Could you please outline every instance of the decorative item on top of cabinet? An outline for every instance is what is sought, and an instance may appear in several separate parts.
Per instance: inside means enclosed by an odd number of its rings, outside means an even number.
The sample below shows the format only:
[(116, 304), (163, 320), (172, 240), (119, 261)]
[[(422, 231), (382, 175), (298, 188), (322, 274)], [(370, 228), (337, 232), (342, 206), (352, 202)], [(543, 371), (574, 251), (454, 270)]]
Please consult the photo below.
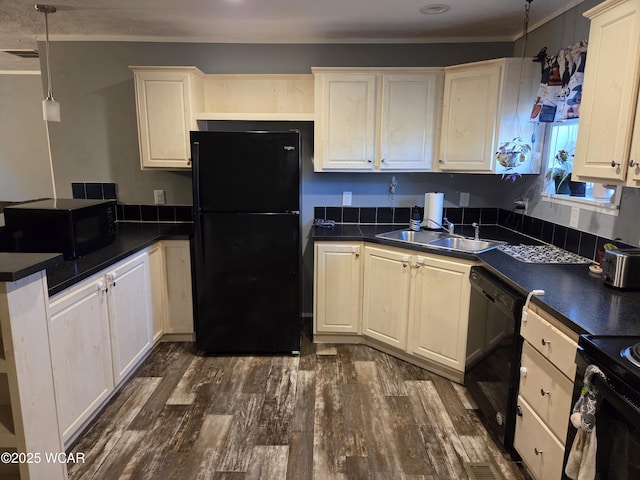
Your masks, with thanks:
[(531, 304), (523, 309), (521, 334), (524, 339), (521, 362), (518, 404), (521, 412), (517, 418), (514, 445), (521, 456), (526, 467), (535, 479), (561, 478), (567, 432), (571, 407), (571, 400), (576, 367), (574, 361), (577, 348), (578, 334), (572, 331), (550, 315), (535, 305)]
[(573, 173), (580, 180), (637, 187), (640, 186), (640, 105), (638, 98), (640, 74), (640, 2), (636, 0), (606, 0), (583, 14), (590, 19), (589, 48), (585, 71)]
[[(530, 106), (534, 101), (539, 83), (534, 64), (530, 58), (503, 58), (445, 67), (444, 94), (439, 158), (437, 164), (437, 170), (477, 173), (493, 173), (509, 175), (540, 173), (539, 151), (541, 142), (533, 142), (539, 135), (540, 126), (530, 122)], [(513, 166), (505, 165), (498, 161), (497, 154), (502, 146), (517, 139), (531, 148), (527, 150), (524, 162), (519, 159)]]
[(130, 66), (134, 74), (141, 169), (158, 169), (175, 170), (191, 168), (189, 131), (198, 129), (194, 114), (204, 109), (204, 74), (195, 67), (186, 67)]
[(315, 148), (314, 171), (360, 171), (365, 172), (388, 171), (431, 171), (438, 140), (438, 122), (442, 92), (442, 68), (437, 68), (312, 68), (315, 80)]

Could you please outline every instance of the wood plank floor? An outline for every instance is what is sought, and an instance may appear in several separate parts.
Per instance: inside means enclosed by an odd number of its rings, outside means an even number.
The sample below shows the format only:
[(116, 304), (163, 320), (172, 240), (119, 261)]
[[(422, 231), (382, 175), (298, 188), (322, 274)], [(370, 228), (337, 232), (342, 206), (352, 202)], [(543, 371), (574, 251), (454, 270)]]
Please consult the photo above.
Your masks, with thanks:
[(529, 478), (493, 441), (482, 425), (464, 387), (363, 345), (315, 345), (304, 334), (300, 356), (199, 356), (191, 343), (161, 343), (69, 451), (84, 454), (86, 462), (69, 465), (69, 479), (239, 480), (422, 479), (469, 479), (464, 462), (491, 462), (499, 478), (524, 480)]

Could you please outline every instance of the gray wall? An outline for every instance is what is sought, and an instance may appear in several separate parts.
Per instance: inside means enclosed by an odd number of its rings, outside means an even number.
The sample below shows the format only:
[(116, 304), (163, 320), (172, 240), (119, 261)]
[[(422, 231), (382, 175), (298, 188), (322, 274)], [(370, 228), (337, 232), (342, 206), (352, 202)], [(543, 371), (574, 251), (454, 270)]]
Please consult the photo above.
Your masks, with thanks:
[[(168, 204), (191, 204), (191, 177), (187, 172), (152, 172), (140, 171), (134, 100), (133, 77), (128, 65), (194, 65), (206, 73), (310, 73), (311, 66), (440, 66), (522, 54), (522, 40), (514, 43), (397, 45), (256, 45), (101, 42), (54, 42), (51, 47), (54, 94), (61, 103), (62, 123), (51, 125), (51, 138), (56, 184), (59, 196), (71, 196), (71, 181), (115, 182), (118, 186), (119, 200), (124, 203), (153, 203), (153, 189), (164, 189)], [(560, 206), (539, 203), (535, 200), (542, 184), (540, 177), (530, 176), (512, 183), (493, 175), (443, 174), (396, 174), (399, 184), (395, 197), (390, 200), (387, 191), (391, 173), (353, 174), (312, 172), (311, 155), (304, 155), (302, 176), (302, 213), (305, 271), (305, 311), (310, 312), (312, 253), (307, 239), (315, 205), (340, 205), (342, 191), (352, 191), (354, 206), (410, 206), (422, 203), (424, 191), (445, 191), (445, 206), (458, 206), (460, 192), (470, 192), (470, 206), (494, 206), (512, 209), (515, 198), (526, 196), (532, 199), (530, 213), (535, 216), (568, 225), (570, 210)], [(599, 2), (595, 0), (586, 1), (529, 34), (526, 55), (534, 55), (544, 46), (552, 53), (587, 36), (588, 24), (581, 13)], [(585, 214), (581, 216), (580, 229), (608, 237), (618, 236), (630, 243), (637, 243), (640, 232), (632, 213), (639, 202), (637, 190), (625, 189), (620, 217)], [(311, 124), (299, 124), (308, 153), (313, 142)], [(42, 121), (34, 119), (34, 128), (42, 128)]]
[(45, 123), (42, 119), (42, 108), (41, 103), (43, 98), (40, 73), (34, 74), (0, 74), (0, 201), (18, 201), (41, 197), (52, 197), (53, 189), (50, 171), (48, 149), (46, 139)]
[[(584, 12), (599, 4), (602, 0), (586, 0), (577, 6), (533, 31), (528, 36), (525, 55), (534, 57), (543, 47), (547, 47), (547, 54), (554, 55), (561, 49), (581, 40), (588, 40), (589, 30), (589, 21), (583, 16)], [(582, 209), (580, 215), (577, 229), (609, 238), (614, 238), (618, 237), (631, 244), (640, 244), (640, 223), (637, 219), (637, 209), (640, 204), (640, 189), (624, 187), (620, 206), (619, 217), (592, 212)], [(544, 188), (544, 176), (541, 175), (527, 186), (522, 195), (530, 199), (529, 214), (535, 217), (568, 226), (572, 207), (540, 201), (540, 193)], [(521, 38), (514, 46), (514, 56), (521, 56), (524, 42)], [(535, 9), (535, 2), (530, 8)], [(587, 69), (589, 64), (587, 52)], [(510, 208), (509, 204), (503, 207)]]

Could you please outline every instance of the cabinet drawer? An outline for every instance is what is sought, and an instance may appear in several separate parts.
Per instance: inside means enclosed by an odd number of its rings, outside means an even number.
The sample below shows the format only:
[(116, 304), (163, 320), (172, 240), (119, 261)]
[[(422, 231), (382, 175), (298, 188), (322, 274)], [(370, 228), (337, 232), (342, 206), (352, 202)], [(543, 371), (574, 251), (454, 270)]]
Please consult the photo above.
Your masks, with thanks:
[(539, 352), (556, 366), (564, 375), (570, 379), (574, 379), (576, 370), (575, 361), (575, 357), (578, 343), (570, 338), (539, 315), (531, 310), (525, 310), (523, 314), (521, 330), (521, 335)]
[[(564, 445), (571, 408), (571, 397), (574, 383), (567, 378), (528, 343), (524, 341), (522, 356), (520, 386), (519, 393)], [(527, 369), (525, 375), (522, 369)]]
[(557, 479), (561, 478), (564, 455), (564, 447), (543, 423), (523, 398), (519, 395), (518, 404), (522, 410), (522, 414), (516, 418), (516, 425), (514, 445), (532, 474), (538, 480)]

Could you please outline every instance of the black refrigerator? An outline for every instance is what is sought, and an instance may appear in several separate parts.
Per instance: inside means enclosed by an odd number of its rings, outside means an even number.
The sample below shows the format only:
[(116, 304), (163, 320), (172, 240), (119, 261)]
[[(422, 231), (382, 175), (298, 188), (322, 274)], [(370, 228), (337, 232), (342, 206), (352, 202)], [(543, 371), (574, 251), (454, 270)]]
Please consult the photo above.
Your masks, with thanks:
[(279, 132), (259, 131), (241, 132), (201, 131), (191, 133), (191, 148), (193, 165), (194, 231), (192, 254), (192, 267), (194, 282), (194, 312), (197, 349), (207, 353), (300, 353), (300, 270), (301, 258), (299, 212), (300, 194), (300, 140), (298, 131)]

